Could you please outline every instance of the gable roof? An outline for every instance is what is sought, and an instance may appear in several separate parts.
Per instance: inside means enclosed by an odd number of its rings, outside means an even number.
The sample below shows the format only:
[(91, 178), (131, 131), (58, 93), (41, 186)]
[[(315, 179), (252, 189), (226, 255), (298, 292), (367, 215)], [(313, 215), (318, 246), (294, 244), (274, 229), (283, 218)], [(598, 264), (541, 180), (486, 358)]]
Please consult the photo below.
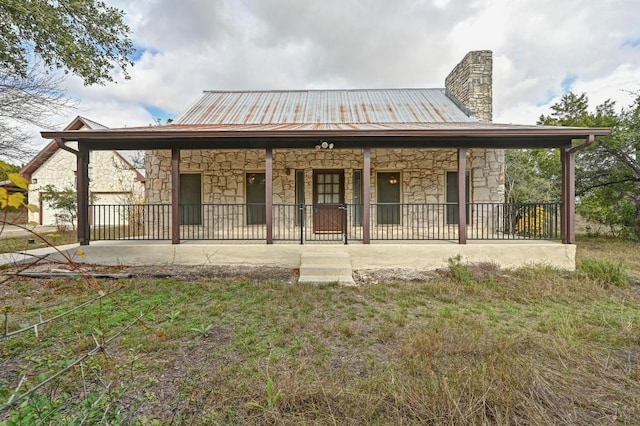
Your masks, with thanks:
[(280, 91), (205, 91), (201, 97), (172, 122), (177, 125), (277, 125), (336, 124), (340, 125), (357, 124), (441, 123), (461, 123), (478, 121), (443, 89), (364, 89), (360, 90), (302, 90)]
[[(32, 174), (36, 172), (39, 168), (57, 152), (60, 148), (56, 141), (54, 139), (48, 144), (28, 163), (20, 170), (19, 174), (28, 180), (31, 181)], [(110, 128), (97, 122), (81, 116), (77, 116), (65, 127), (64, 131), (107, 130)], [(121, 155), (116, 151), (113, 152), (128, 166), (135, 171), (137, 180), (141, 182), (145, 181), (144, 176), (137, 170)]]
[(441, 148), (445, 147), (492, 148), (533, 148), (570, 147), (573, 139), (580, 139), (609, 134), (610, 129), (500, 124), (480, 121), (445, 89), (371, 89), (365, 90), (225, 91), (205, 91), (200, 98), (170, 124), (164, 125), (101, 130), (41, 132), (44, 138), (56, 138), (62, 142), (79, 141), (96, 150), (198, 149), (252, 149), (273, 148), (277, 149), (312, 148), (328, 138), (341, 148)]

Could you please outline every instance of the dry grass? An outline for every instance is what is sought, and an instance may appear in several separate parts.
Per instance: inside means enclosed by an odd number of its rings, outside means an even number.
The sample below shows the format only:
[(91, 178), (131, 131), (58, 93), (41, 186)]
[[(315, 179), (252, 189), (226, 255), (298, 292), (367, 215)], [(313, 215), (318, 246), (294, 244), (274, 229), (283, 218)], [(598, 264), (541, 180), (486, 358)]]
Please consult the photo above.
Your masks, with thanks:
[[(625, 287), (612, 286), (580, 273), (569, 274), (542, 267), (503, 271), (490, 264), (457, 265), (427, 281), (382, 283), (357, 287), (296, 285), (277, 280), (227, 278), (201, 270), (192, 280), (144, 279), (102, 284), (118, 288), (116, 305), (106, 301), (101, 312), (103, 325), (108, 335), (130, 320), (122, 308), (140, 312), (150, 308), (146, 326), (130, 330), (110, 348), (108, 358), (96, 358), (103, 380), (123, 387), (114, 402), (124, 422), (150, 424), (154, 419), (163, 424), (635, 424), (640, 421), (640, 287), (636, 281)], [(39, 339), (30, 334), (0, 343), (0, 388), (12, 388), (20, 370), (33, 365), (33, 357), (68, 358), (89, 348), (99, 311), (96, 306), (77, 313), (64, 323), (48, 325)], [(3, 294), (3, 304), (11, 306), (13, 328), (31, 321), (41, 313), (46, 317), (91, 296), (92, 292), (75, 281), (28, 281), (15, 282)], [(635, 245), (611, 240), (581, 241), (580, 256), (621, 261), (633, 275), (640, 269), (640, 255)], [(79, 374), (71, 374), (47, 395), (63, 399), (62, 389), (79, 395)]]
[(0, 239), (0, 253), (13, 253), (28, 250), (46, 247), (53, 245), (57, 246), (60, 245), (71, 244), (77, 242), (77, 235), (76, 231), (67, 231), (59, 233), (57, 232), (46, 233), (41, 236), (31, 235), (17, 237), (5, 238)]

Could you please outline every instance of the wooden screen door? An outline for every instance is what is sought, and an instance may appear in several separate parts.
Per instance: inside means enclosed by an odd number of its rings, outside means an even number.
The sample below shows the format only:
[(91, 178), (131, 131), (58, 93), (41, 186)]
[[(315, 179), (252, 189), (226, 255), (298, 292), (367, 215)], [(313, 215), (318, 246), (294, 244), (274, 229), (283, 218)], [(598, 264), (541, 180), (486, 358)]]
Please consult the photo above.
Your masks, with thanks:
[(313, 212), (313, 224), (314, 232), (343, 232), (344, 211), (340, 208), (344, 201), (344, 170), (315, 170), (313, 174), (313, 195), (314, 199)]

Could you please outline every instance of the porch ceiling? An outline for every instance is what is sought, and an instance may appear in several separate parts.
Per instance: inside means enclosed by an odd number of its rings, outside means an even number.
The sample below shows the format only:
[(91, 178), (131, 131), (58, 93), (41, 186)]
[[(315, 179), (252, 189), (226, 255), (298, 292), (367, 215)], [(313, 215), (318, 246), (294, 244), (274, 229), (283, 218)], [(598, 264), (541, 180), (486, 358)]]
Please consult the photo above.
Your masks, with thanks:
[(171, 125), (134, 128), (83, 130), (77, 131), (41, 131), (43, 138), (83, 142), (92, 150), (108, 150), (187, 149), (248, 149), (283, 148), (312, 149), (322, 141), (334, 142), (335, 149), (372, 148), (548, 148), (569, 147), (573, 139), (585, 139), (589, 136), (603, 136), (610, 133), (610, 129), (545, 126), (532, 126), (471, 122), (461, 123), (402, 123), (380, 124), (240, 125)]

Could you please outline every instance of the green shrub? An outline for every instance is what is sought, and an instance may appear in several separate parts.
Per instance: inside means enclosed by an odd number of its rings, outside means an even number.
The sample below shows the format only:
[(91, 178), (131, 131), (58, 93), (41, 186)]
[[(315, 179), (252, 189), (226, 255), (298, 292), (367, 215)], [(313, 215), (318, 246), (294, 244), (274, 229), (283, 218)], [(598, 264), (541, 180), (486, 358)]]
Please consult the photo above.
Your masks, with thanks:
[(629, 285), (629, 276), (626, 267), (620, 262), (609, 260), (602, 260), (588, 257), (583, 259), (579, 267), (579, 271), (588, 277), (599, 282), (604, 285), (611, 285), (619, 287), (623, 287)]
[(462, 263), (462, 257), (459, 253), (458, 255), (451, 257), (447, 260), (449, 269), (450, 275), (453, 281), (461, 285), (473, 285), (476, 281), (467, 264)]

